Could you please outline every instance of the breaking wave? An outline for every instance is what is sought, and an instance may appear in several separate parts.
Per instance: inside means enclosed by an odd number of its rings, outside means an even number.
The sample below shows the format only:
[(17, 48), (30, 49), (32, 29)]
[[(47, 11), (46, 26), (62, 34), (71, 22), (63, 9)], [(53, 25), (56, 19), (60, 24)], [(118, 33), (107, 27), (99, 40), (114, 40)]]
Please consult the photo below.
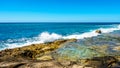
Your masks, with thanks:
[(15, 39), (8, 39), (7, 42), (2, 42), (0, 43), (4, 46), (3, 47), (2, 46), (0, 50), (2, 50), (8, 48), (13, 48), (20, 47), (33, 44), (43, 43), (47, 42), (51, 42), (55, 40), (62, 39), (72, 39), (73, 38), (78, 39), (82, 39), (86, 38), (101, 35), (97, 33), (94, 32), (97, 30), (101, 30), (103, 34), (104, 33), (108, 33), (118, 30), (120, 30), (120, 25), (116, 26), (118, 27), (106, 28), (101, 28), (94, 30), (89, 31), (91, 32), (87, 32), (80, 34), (76, 34), (64, 36), (56, 33), (43, 32), (36, 37), (31, 38), (27, 38)]

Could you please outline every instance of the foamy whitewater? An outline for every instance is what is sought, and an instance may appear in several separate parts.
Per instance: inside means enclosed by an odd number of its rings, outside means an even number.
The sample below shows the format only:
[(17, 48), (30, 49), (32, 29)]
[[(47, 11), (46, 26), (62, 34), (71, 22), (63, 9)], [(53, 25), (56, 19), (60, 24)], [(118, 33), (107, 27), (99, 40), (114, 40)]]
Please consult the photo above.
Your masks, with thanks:
[[(11, 48), (20, 47), (32, 44), (36, 44), (40, 43), (51, 42), (55, 40), (62, 39), (70, 39), (74, 38), (77, 39), (81, 39), (93, 37), (100, 35), (100, 34), (94, 32), (97, 30), (101, 30), (102, 32), (102, 34), (107, 33), (113, 32), (117, 30), (120, 30), (120, 25), (118, 24), (94, 24), (96, 23), (90, 24), (86, 24), (74, 23), (70, 24), (72, 23), (60, 23), (62, 24), (50, 23), (52, 24), (48, 23), (44, 24), (45, 23), (41, 23), (33, 24), (35, 23), (29, 24), (31, 23), (27, 24), (28, 23), (20, 24), (15, 24), (11, 23), (13, 24), (0, 24), (1, 29), (0, 30), (1, 34), (0, 32), (0, 50), (6, 49), (7, 48)], [(8, 29), (3, 29), (6, 27), (8, 27)], [(7, 33), (9, 34), (6, 34)]]

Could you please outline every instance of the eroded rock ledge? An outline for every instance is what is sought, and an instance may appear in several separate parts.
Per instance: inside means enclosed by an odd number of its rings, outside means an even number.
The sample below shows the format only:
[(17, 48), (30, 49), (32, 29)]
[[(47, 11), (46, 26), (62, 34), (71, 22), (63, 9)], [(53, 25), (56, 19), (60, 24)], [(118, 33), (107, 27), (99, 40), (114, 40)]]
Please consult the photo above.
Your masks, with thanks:
[[(70, 42), (74, 42), (78, 40), (74, 39), (70, 39), (68, 40), (59, 40), (52, 42), (41, 44), (34, 44), (27, 46), (22, 47), (20, 48), (8, 49), (0, 51), (0, 68), (120, 68), (120, 56), (108, 56), (98, 57), (94, 57), (91, 59), (78, 59), (77, 61), (63, 60), (66, 58), (64, 55), (63, 59), (59, 59), (59, 58), (57, 59), (55, 58), (54, 53), (57, 54), (56, 51), (57, 50), (60, 48), (64, 47), (64, 45), (62, 45)], [(117, 46), (115, 49), (119, 50), (119, 49)]]
[[(62, 44), (69, 42), (73, 42), (77, 40), (75, 39), (70, 39), (68, 40), (57, 40), (53, 42), (51, 42), (40, 44), (34, 44), (18, 48), (10, 49), (8, 49), (0, 51), (0, 65), (1, 65), (0, 67), (10, 67), (8, 66), (13, 67), (15, 67), (16, 65), (20, 66), (18, 65), (25, 65), (22, 63), (27, 63), (39, 61), (41, 62), (42, 61), (54, 60), (51, 55), (52, 51), (53, 53), (54, 51), (62, 46)], [(15, 64), (12, 64), (13, 63)]]

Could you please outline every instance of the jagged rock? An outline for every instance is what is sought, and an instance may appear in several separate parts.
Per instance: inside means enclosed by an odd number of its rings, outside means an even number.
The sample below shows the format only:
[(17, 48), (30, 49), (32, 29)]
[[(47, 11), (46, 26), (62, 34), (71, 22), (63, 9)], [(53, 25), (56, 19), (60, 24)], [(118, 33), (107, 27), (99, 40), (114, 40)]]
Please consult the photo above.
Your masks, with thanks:
[(26, 50), (25, 50), (19, 55), (26, 58), (34, 58), (35, 54), (36, 55), (34, 51)]
[(103, 32), (101, 30), (97, 30), (94, 32), (101, 34)]
[(26, 58), (35, 59), (38, 57), (40, 57), (44, 55), (49, 54), (62, 46), (62, 44), (66, 43), (67, 42), (73, 42), (77, 40), (75, 39), (70, 39), (66, 40), (57, 40), (53, 42), (49, 43), (38, 44), (34, 44), (22, 47), (18, 48), (11, 49), (7, 49), (0, 51), (0, 61), (2, 61), (10, 59), (11, 62), (11, 59), (16, 58), (15, 61), (18, 57), (18, 59), (23, 58), (24, 58), (28, 59)]
[[(111, 53), (109, 53), (109, 49), (107, 45), (95, 46), (83, 46), (72, 42), (76, 42), (76, 40), (74, 39), (71, 40), (58, 40), (53, 42), (41, 44), (33, 44), (29, 46), (22, 47), (20, 48), (8, 49), (1, 51), (0, 52), (0, 67), (7, 67), (9, 68), (11, 65), (11, 67), (24, 68), (111, 68), (120, 67), (120, 55), (117, 53), (119, 52), (118, 50), (120, 49), (117, 49), (118, 47), (115, 48), (118, 52), (113, 55), (111, 57)], [(11, 64), (14, 60), (15, 64)], [(3, 63), (1, 63), (5, 61), (7, 62)], [(7, 64), (9, 65), (4, 65)], [(116, 55), (117, 54), (119, 55)], [(31, 59), (28, 59), (29, 58)]]

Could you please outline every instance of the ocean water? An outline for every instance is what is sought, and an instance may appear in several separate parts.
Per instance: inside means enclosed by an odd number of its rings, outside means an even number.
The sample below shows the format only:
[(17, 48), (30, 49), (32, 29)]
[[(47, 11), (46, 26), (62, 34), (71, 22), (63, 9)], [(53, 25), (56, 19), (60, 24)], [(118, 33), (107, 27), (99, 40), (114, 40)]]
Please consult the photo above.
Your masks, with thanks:
[(0, 50), (6, 49), (7, 48), (11, 48), (20, 47), (32, 44), (39, 43), (49, 42), (59, 39), (72, 39), (70, 38), (82, 39), (86, 38), (95, 37), (99, 35), (101, 35), (96, 33), (95, 34), (95, 30), (101, 30), (103, 34), (114, 32), (120, 30), (120, 25), (116, 23), (117, 24), (113, 23), (0, 23)]

